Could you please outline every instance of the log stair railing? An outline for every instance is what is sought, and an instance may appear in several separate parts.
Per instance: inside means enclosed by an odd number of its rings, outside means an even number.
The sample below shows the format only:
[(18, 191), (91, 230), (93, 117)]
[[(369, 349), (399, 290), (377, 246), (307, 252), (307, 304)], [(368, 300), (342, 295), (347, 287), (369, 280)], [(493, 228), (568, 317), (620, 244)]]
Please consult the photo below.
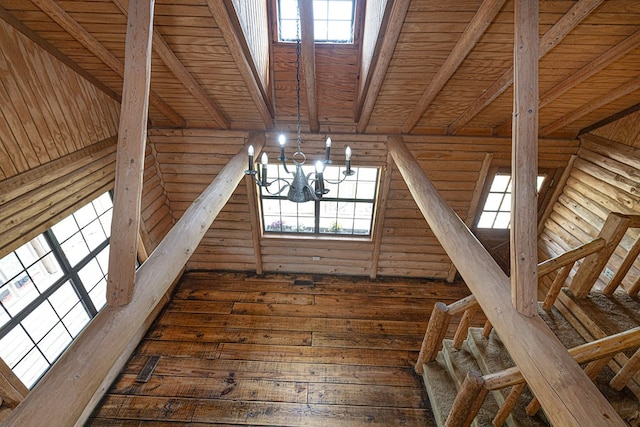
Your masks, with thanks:
[[(489, 392), (511, 387), (511, 391), (505, 399), (493, 419), (492, 424), (497, 427), (502, 426), (513, 409), (518, 399), (525, 388), (526, 382), (518, 367), (516, 366), (497, 372), (484, 375), (476, 371), (469, 371), (454, 401), (444, 426), (451, 427), (470, 426)], [(581, 345), (568, 350), (577, 362), (581, 364), (586, 364), (585, 370), (591, 378), (597, 376), (615, 354), (640, 346), (640, 326), (627, 331), (608, 337)], [(611, 387), (620, 391), (640, 367), (640, 348), (634, 354), (625, 367), (610, 382)], [(539, 409), (538, 401), (534, 398), (527, 407), (527, 415), (533, 416)]]
[[(588, 294), (628, 229), (640, 227), (640, 216), (611, 213), (597, 238), (563, 254), (542, 262), (538, 266), (539, 285), (546, 276), (556, 273), (540, 307), (548, 311), (557, 304), (565, 316), (571, 305), (566, 294), (584, 297)], [(608, 337), (600, 330), (591, 325), (586, 333), (581, 333), (588, 343), (570, 350), (571, 355), (580, 363), (586, 363), (585, 372), (592, 380), (609, 364), (615, 374), (609, 385), (619, 391), (626, 385), (638, 396), (638, 387), (632, 380), (640, 369), (640, 349), (628, 358), (621, 350), (639, 346), (640, 329), (636, 328)], [(471, 424), (489, 391), (511, 387), (511, 391), (504, 400), (494, 418), (493, 425), (501, 425), (506, 421), (521, 393), (525, 390), (526, 384), (518, 368), (514, 367), (505, 371), (483, 375), (478, 372), (469, 372), (460, 389), (445, 425), (450, 426), (466, 426)], [(424, 374), (424, 364), (435, 360), (441, 350), (452, 316), (462, 316), (451, 343), (453, 348), (459, 350), (464, 343), (474, 316), (482, 310), (474, 296), (470, 296), (448, 305), (442, 302), (436, 304), (432, 312), (415, 368), (419, 374)], [(627, 254), (616, 274), (603, 291), (604, 295), (612, 295), (622, 281), (640, 252), (640, 238), (638, 238)], [(576, 263), (583, 258), (569, 287), (572, 292), (561, 293)], [(526, 409), (526, 413), (531, 416), (537, 413), (541, 408), (534, 396)], [(640, 277), (627, 291), (630, 296), (636, 296), (640, 290)], [(589, 324), (584, 315), (572, 316), (574, 321), (572, 325), (577, 329), (580, 322)], [(491, 324), (487, 320), (481, 334), (486, 338), (492, 332)], [(624, 345), (621, 339), (629, 339)], [(561, 303), (555, 303), (560, 296)]]

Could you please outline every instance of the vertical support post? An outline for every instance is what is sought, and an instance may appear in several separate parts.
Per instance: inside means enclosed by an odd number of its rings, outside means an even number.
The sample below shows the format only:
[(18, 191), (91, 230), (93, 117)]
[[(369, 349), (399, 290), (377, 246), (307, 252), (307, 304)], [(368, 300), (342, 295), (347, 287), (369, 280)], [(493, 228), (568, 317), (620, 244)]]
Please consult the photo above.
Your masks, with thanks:
[(598, 236), (604, 238), (606, 242), (606, 246), (600, 251), (592, 254), (585, 258), (585, 259), (578, 269), (569, 288), (572, 293), (578, 298), (584, 298), (588, 294), (627, 230), (630, 220), (629, 216), (617, 213), (610, 213), (605, 222)]
[(138, 237), (140, 227), (141, 193), (142, 193), (150, 82), (154, 0), (137, 0), (129, 2), (127, 30), (125, 50), (125, 66), (122, 99), (117, 147), (113, 218), (111, 232), (107, 300), (109, 305), (120, 306), (130, 303), (133, 294)]
[(511, 243), (511, 285), (512, 303), (519, 313), (529, 317), (537, 316), (537, 195), (536, 180), (537, 176), (538, 112), (538, 0), (515, 0), (514, 33), (514, 108), (512, 142), (512, 208), (510, 237)]
[(437, 302), (434, 307), (431, 314), (428, 326), (415, 367), (415, 371), (421, 375), (423, 372), (423, 363), (434, 360), (439, 350), (447, 330), (450, 319), (450, 315), (448, 313), (448, 307), (442, 302)]

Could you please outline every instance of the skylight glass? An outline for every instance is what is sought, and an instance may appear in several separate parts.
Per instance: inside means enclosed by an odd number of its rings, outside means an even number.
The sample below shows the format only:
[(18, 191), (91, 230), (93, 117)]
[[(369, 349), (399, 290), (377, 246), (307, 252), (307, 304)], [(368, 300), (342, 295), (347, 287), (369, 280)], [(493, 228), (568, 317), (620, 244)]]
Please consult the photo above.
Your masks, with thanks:
[[(355, 0), (313, 0), (314, 26), (314, 38), (316, 42), (335, 43), (353, 43), (354, 12), (355, 8)], [(291, 42), (295, 41), (300, 37), (298, 19), (298, 0), (279, 0), (278, 4), (279, 22), (279, 41)]]

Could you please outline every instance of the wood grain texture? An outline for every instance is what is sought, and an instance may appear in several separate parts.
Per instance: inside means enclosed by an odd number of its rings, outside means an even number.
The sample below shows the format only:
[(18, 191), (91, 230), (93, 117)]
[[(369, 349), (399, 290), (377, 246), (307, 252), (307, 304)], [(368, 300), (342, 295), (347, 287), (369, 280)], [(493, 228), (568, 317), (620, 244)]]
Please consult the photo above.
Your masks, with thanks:
[[(439, 281), (403, 280), (347, 280), (337, 277), (317, 277), (313, 286), (294, 285), (295, 276), (274, 274), (259, 277), (238, 273), (188, 272), (177, 288), (172, 302), (151, 329), (108, 393), (104, 402), (94, 413), (87, 425), (102, 425), (109, 422), (132, 423), (138, 420), (166, 419), (183, 422), (217, 422), (253, 425), (257, 423), (286, 426), (311, 425), (361, 425), (363, 417), (371, 425), (433, 425), (429, 406), (419, 379), (411, 370), (426, 323), (427, 312), (439, 296), (448, 301), (467, 292), (460, 284), (447, 285)], [(162, 357), (148, 383), (134, 383), (137, 372), (143, 367), (150, 350)], [(405, 305), (410, 301), (423, 312), (416, 324), (411, 315), (398, 308)], [(212, 303), (219, 307), (216, 315), (200, 303)], [(295, 307), (308, 308), (308, 312), (295, 311)], [(251, 312), (264, 314), (237, 314), (247, 312), (251, 303)]]

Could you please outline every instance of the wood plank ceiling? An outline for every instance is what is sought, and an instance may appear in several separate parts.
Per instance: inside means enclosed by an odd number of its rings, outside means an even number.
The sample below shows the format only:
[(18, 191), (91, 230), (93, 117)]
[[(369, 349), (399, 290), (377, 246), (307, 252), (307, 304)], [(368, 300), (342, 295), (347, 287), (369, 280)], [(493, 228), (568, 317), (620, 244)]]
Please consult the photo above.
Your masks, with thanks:
[[(315, 51), (318, 118), (323, 132), (338, 127), (372, 133), (509, 134), (512, 105), (511, 79), (513, 31), (513, 6), (511, 1), (481, 0), (450, 1), (422, 0), (375, 1), (357, 10), (360, 18), (366, 13), (371, 29), (359, 24), (354, 45), (317, 45)], [(275, 1), (240, 0), (221, 2), (200, 0), (160, 1), (156, 1), (150, 121), (153, 127), (200, 127), (224, 129), (276, 129), (291, 122), (295, 112), (294, 46), (273, 41)], [(640, 5), (635, 0), (600, 0), (560, 1), (540, 1), (540, 134), (573, 137), (582, 129), (640, 102), (638, 67), (640, 32)], [(0, 0), (4, 16), (14, 17), (114, 93), (120, 93), (122, 85), (127, 0), (62, 1), (46, 0)], [(307, 104), (303, 102), (303, 119), (308, 127)], [(360, 50), (366, 62), (359, 59)]]

